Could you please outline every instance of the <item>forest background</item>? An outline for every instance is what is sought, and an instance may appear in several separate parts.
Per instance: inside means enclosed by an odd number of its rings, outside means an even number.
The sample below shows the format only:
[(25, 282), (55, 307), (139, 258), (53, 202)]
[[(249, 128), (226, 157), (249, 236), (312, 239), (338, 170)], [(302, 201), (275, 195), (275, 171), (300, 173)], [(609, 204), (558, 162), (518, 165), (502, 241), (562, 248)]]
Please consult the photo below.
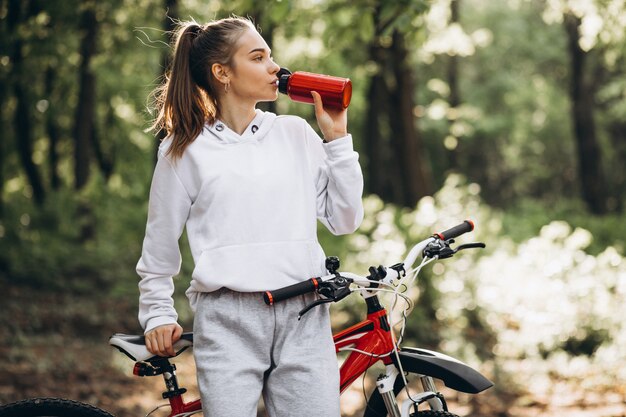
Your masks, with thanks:
[[(482, 371), (497, 385), (478, 398), (453, 397), (460, 409), (488, 416), (626, 416), (626, 279), (624, 206), (626, 201), (626, 6), (623, 0), (236, 0), (0, 0), (0, 281), (5, 297), (0, 303), (0, 403), (41, 395), (65, 396), (97, 404), (122, 415), (159, 401), (142, 381), (129, 378), (131, 363), (105, 345), (112, 332), (138, 333), (136, 263), (140, 254), (146, 217), (148, 191), (159, 138), (145, 131), (152, 117), (148, 97), (167, 68), (169, 33), (176, 19), (205, 21), (234, 14), (253, 17), (282, 67), (352, 78), (354, 89), (348, 120), (366, 177), (366, 218), (360, 230), (352, 236), (336, 237), (319, 228), (326, 253), (341, 256), (345, 270), (366, 271), (368, 266), (400, 262), (408, 245), (466, 218), (475, 219), (477, 230), (462, 241), (485, 240), (488, 249), (429, 266), (412, 295), (416, 302), (406, 342), (456, 355)], [(190, 330), (191, 317), (183, 293), (194, 265), (182, 236), (183, 268), (177, 282), (176, 300), (183, 325)], [(356, 297), (333, 308), (336, 328), (359, 320), (363, 302)], [(296, 114), (314, 121), (312, 107), (281, 98), (261, 108), (281, 114)], [(343, 398), (345, 408), (357, 413), (362, 403), (361, 385)]]

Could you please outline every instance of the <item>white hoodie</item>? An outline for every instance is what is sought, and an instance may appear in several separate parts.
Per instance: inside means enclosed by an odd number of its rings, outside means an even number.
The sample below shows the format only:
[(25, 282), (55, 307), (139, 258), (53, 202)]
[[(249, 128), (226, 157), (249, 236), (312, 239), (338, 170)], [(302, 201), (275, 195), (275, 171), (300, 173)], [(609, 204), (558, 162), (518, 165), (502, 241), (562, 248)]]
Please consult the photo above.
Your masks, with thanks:
[(146, 332), (157, 326), (176, 322), (177, 317), (172, 298), (174, 287), (172, 277), (179, 273), (181, 261), (178, 241), (185, 226), (195, 265), (187, 295), (194, 310), (197, 293), (214, 291), (222, 287), (241, 292), (251, 292), (271, 290), (325, 274), (324, 253), (317, 240), (316, 217), (334, 234), (351, 233), (357, 229), (363, 218), (362, 200), (363, 178), (350, 135), (325, 144), (305, 120), (294, 116), (280, 116), (258, 110), (256, 116), (241, 136), (219, 121), (205, 129), (176, 161), (166, 154), (172, 140), (167, 139), (161, 144), (150, 192), (148, 220), (141, 258), (138, 263), (140, 298), (139, 321)]

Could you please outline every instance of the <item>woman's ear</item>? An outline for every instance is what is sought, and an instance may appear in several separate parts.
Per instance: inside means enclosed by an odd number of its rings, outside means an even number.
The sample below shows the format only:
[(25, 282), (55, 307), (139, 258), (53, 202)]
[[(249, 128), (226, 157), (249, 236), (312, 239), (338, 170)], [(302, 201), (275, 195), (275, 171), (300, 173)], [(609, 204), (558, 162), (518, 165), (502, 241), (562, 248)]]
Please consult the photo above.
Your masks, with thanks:
[(211, 71), (214, 78), (218, 81), (223, 84), (229, 84), (229, 75), (228, 68), (224, 65), (218, 63), (214, 63), (211, 67)]

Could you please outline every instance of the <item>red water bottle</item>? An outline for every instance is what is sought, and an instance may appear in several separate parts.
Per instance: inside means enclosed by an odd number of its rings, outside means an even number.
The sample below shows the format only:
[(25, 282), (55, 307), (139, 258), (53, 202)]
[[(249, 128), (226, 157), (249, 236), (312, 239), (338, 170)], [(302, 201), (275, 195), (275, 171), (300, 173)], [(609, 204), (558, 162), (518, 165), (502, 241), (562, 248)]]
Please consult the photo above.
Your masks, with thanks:
[(313, 98), (310, 91), (315, 91), (320, 94), (324, 106), (342, 109), (347, 108), (350, 102), (352, 93), (352, 84), (349, 79), (313, 73), (298, 71), (291, 73), (287, 68), (281, 68), (277, 75), (278, 77), (278, 91), (289, 96), (293, 101), (313, 104)]

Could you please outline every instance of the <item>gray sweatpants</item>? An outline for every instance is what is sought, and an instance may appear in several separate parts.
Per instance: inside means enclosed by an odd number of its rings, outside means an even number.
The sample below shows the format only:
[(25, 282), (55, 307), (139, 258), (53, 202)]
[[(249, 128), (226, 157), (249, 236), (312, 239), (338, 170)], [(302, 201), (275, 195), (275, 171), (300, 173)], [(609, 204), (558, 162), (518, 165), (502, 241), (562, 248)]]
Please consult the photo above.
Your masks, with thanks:
[(339, 373), (330, 325), (328, 305), (320, 306), (310, 311), (298, 322), (297, 317), (298, 311), (315, 299), (313, 295), (299, 296), (268, 307), (263, 301), (261, 293), (242, 293), (221, 289), (214, 292), (201, 294), (197, 303), (194, 324), (194, 355), (205, 417), (256, 417), (258, 400), (262, 394), (269, 417), (339, 417)]

